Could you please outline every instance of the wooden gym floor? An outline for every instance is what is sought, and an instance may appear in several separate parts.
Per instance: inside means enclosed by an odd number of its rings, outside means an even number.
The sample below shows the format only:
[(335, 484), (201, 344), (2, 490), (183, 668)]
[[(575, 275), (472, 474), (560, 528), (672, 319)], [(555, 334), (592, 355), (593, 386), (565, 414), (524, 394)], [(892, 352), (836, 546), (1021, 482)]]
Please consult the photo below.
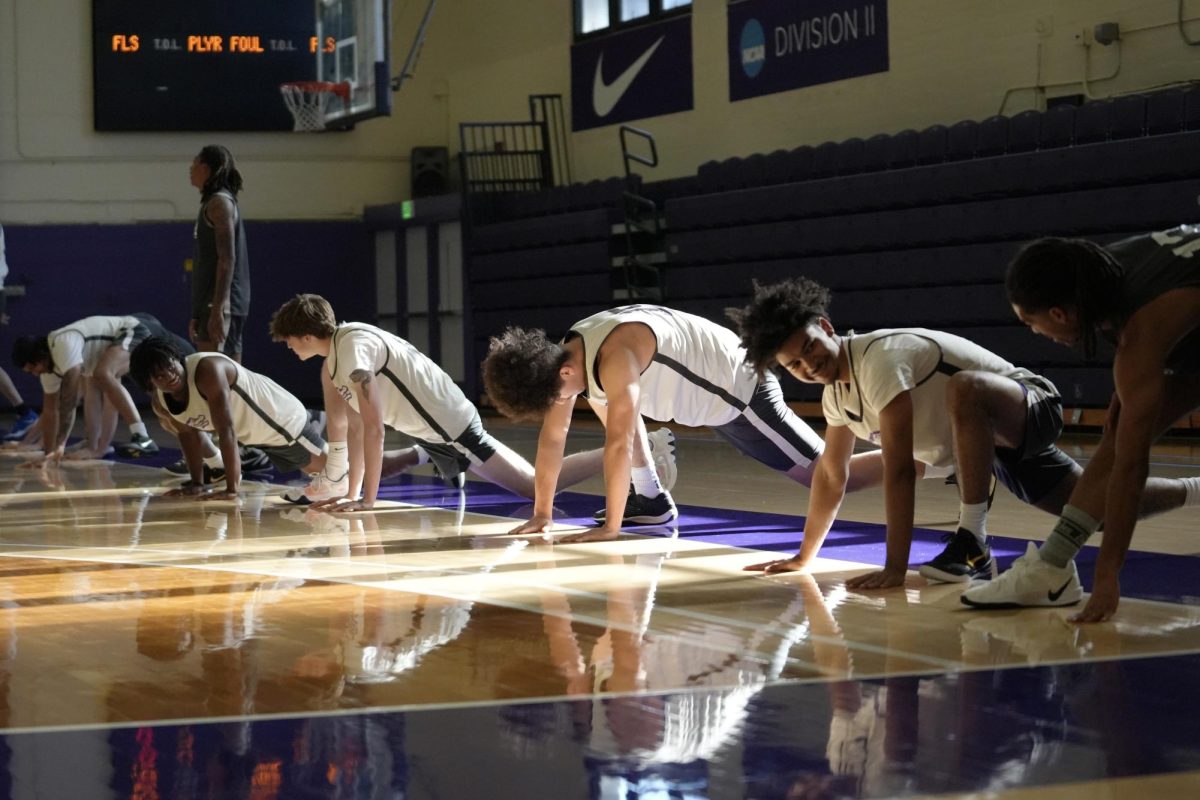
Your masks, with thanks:
[[(959, 604), (961, 586), (929, 584), (913, 572), (903, 589), (849, 592), (843, 581), (882, 560), (883, 497), (877, 490), (849, 496), (820, 565), (809, 575), (755, 576), (741, 567), (796, 548), (807, 492), (703, 432), (679, 429), (678, 528), (630, 531), (617, 542), (562, 546), (548, 537), (507, 537), (530, 503), (475, 480), (459, 495), (426, 474), (402, 477), (373, 513), (337, 516), (287, 506), (276, 484), (251, 483), (241, 504), (162, 498), (168, 475), (134, 460), (81, 463), (47, 476), (0, 456), (0, 783), (11, 797), (310, 798), (340, 797), (775, 798), (982, 794), (1019, 798), (1193, 796), (1200, 792), (1200, 590), (1196, 508), (1143, 522), (1122, 584), (1126, 595), (1115, 622), (1081, 628), (1065, 622), (1069, 609), (978, 613)], [(1052, 520), (1000, 490), (988, 525), (1005, 563), (1049, 531)], [(919, 486), (914, 565), (935, 554), (958, 516), (954, 487), (927, 480)], [(1200, 473), (1200, 439), (1159, 447), (1153, 472), (1166, 477)], [(600, 479), (594, 479), (559, 497), (564, 532), (584, 523), (599, 503)], [(489, 421), (495, 435), (531, 457), (536, 431)], [(570, 441), (579, 449), (601, 443), (595, 426), (580, 425)], [(1085, 459), (1092, 440), (1074, 436), (1068, 452)]]

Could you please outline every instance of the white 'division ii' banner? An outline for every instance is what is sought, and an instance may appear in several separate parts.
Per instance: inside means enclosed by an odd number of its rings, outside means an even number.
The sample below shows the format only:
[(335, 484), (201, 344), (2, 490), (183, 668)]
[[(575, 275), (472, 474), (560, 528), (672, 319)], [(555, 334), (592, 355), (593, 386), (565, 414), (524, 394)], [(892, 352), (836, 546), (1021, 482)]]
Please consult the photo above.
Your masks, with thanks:
[(735, 101), (889, 70), (887, 0), (747, 0), (727, 6), (730, 100)]

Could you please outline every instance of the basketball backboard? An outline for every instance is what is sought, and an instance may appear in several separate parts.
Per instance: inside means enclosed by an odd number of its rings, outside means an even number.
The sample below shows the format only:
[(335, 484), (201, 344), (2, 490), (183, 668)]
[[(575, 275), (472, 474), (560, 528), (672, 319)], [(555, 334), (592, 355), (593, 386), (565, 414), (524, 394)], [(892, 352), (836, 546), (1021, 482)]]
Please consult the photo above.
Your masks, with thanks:
[(316, 81), (350, 84), (349, 102), (344, 103), (336, 99), (325, 108), (326, 128), (341, 128), (372, 117), (389, 115), (391, 110), (390, 69), (390, 25), (387, 0), (315, 0), (316, 36), (313, 45), (316, 63)]

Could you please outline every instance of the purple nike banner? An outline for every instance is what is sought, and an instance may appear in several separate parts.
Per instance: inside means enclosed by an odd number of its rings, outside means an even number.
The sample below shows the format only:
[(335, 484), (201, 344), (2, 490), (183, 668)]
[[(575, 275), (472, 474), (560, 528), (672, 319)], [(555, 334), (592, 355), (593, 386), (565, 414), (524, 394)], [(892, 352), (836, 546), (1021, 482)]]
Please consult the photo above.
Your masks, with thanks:
[(691, 16), (687, 14), (651, 25), (576, 43), (571, 50), (572, 130), (578, 131), (693, 109)]
[(727, 6), (730, 102), (889, 70), (887, 0), (806, 0), (802, 2), (774, 0), (746, 0)]

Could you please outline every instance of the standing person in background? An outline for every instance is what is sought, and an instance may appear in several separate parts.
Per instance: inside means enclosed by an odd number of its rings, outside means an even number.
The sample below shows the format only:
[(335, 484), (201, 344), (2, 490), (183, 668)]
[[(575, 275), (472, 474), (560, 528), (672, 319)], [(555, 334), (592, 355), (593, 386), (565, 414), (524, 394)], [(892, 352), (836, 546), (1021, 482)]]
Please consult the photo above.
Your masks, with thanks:
[[(0, 368), (0, 393), (10, 404), (17, 417), (12, 427), (0, 437), (4, 441), (20, 441), (38, 421), (38, 413), (27, 405), (6, 371)], [(9, 270), (6, 259), (5, 242), (3, 227), (0, 225), (0, 326), (6, 326), (9, 320), (6, 310), (6, 295), (4, 291), (4, 283)]]
[(193, 160), (190, 171), (190, 183), (201, 192), (201, 202), (194, 229), (191, 319), (189, 323), (189, 336), (199, 350), (221, 352), (240, 362), (242, 351), (242, 336), (250, 300), (249, 260), (243, 222), (237, 200), (243, 181), (230, 151), (222, 145), (207, 145)]
[[(201, 202), (194, 228), (194, 246), (189, 337), (199, 351), (221, 352), (241, 364), (243, 345), (243, 333), (249, 309), (250, 293), (249, 259), (243, 221), (236, 198), (244, 183), (230, 150), (221, 145), (206, 145), (194, 159), (190, 169), (190, 183), (201, 192)], [(239, 451), (243, 473), (270, 468), (267, 456), (256, 448), (240, 447)], [(188, 474), (186, 465), (182, 460), (166, 468), (173, 474)]]

